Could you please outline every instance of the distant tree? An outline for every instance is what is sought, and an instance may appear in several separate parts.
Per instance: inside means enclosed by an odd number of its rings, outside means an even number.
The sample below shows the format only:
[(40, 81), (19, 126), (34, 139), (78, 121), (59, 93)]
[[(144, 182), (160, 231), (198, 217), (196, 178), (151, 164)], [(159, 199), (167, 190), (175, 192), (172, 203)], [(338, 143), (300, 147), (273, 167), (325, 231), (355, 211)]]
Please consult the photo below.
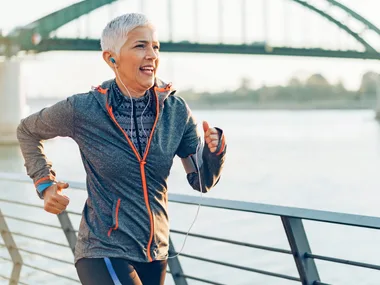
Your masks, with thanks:
[(288, 86), (291, 87), (299, 87), (303, 85), (302, 81), (298, 78), (296, 77), (292, 77), (288, 82)]
[(196, 92), (192, 89), (184, 89), (186, 90), (181, 90), (179, 94), (178, 95), (182, 97), (187, 101), (195, 101), (199, 100), (201, 94)]
[(344, 96), (349, 94), (348, 93), (342, 81), (343, 80), (339, 80), (336, 84), (332, 86), (332, 90), (334, 94), (338, 97), (346, 97)]
[(342, 80), (340, 79), (334, 86), (335, 88), (339, 90), (343, 90), (345, 91), (346, 89), (344, 85)]
[[(227, 90), (215, 92), (197, 92), (190, 89), (181, 91), (179, 95), (184, 97), (190, 103), (199, 106), (217, 107), (220, 106), (238, 106), (239, 104), (245, 108), (256, 105), (277, 103), (281, 104), (290, 102), (291, 103), (310, 104), (306, 106), (313, 106), (313, 104), (321, 104), (325, 107), (331, 99), (331, 106), (336, 106), (337, 102), (341, 101), (339, 104), (349, 103), (354, 100), (361, 100), (363, 94), (374, 96), (376, 93), (376, 84), (380, 82), (380, 75), (373, 72), (368, 72), (363, 75), (361, 85), (358, 91), (347, 90), (341, 80), (334, 84), (330, 84), (325, 77), (320, 74), (314, 74), (305, 79), (300, 75), (296, 75), (289, 79), (287, 85), (268, 86), (263, 83), (261, 87), (255, 90), (251, 86), (252, 82), (250, 78), (246, 77), (241, 78), (239, 87), (235, 90)], [(363, 100), (364, 103), (368, 102)]]
[(325, 87), (330, 86), (329, 82), (327, 80), (323, 75), (319, 74), (312, 74), (306, 81), (306, 85), (318, 87)]

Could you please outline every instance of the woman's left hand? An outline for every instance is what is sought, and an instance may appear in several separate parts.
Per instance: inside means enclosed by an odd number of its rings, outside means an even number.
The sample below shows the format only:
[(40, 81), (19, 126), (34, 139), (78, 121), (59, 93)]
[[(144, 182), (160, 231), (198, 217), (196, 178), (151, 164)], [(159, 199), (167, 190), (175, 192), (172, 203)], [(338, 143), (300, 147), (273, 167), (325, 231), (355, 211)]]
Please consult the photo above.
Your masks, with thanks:
[(210, 127), (209, 128), (209, 124), (205, 121), (203, 121), (204, 139), (210, 151), (213, 153), (217, 150), (217, 147), (219, 143), (219, 134), (216, 128)]

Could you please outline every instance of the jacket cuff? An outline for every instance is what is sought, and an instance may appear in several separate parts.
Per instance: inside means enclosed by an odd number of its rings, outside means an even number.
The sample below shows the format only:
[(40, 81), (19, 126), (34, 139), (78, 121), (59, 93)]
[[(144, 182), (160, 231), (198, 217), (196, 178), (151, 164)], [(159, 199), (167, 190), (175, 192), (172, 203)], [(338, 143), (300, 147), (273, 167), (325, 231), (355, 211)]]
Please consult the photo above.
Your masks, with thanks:
[(51, 182), (55, 182), (56, 178), (55, 177), (55, 172), (51, 170), (50, 171), (51, 173), (46, 176), (43, 177), (36, 180), (35, 180), (34, 184), (37, 189), (37, 187), (38, 185), (44, 183)]
[(40, 199), (43, 199), (43, 193), (45, 189), (52, 185), (56, 183), (55, 174), (56, 173), (52, 170), (50, 170), (51, 173), (47, 176), (41, 178), (35, 181), (34, 183), (36, 190), (37, 193)]
[(36, 188), (37, 193), (40, 199), (43, 199), (44, 191), (45, 190), (49, 187), (54, 184), (57, 184), (54, 182), (50, 181), (48, 182), (39, 184)]

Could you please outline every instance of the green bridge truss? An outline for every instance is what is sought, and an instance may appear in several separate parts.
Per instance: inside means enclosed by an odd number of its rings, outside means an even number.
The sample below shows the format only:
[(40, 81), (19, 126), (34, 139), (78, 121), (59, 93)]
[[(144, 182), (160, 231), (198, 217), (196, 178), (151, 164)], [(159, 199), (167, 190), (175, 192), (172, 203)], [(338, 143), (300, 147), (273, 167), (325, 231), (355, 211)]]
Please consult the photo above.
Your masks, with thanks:
[[(0, 36), (0, 54), (4, 55), (9, 57), (15, 55), (20, 51), (35, 52), (41, 52), (62, 50), (69, 51), (99, 51), (100, 47), (99, 40), (91, 39), (69, 38), (60, 38), (50, 37), (50, 34), (68, 23), (101, 7), (117, 1), (118, 0), (84, 0), (52, 13), (29, 24), (13, 30), (6, 36)], [(326, 11), (320, 9), (310, 3), (306, 0), (290, 0), (296, 3), (328, 20), (347, 33), (364, 47), (364, 51), (348, 50), (329, 50), (318, 48), (271, 47), (264, 43), (260, 44), (217, 44), (195, 43), (185, 41), (181, 42), (161, 42), (161, 51), (168, 52), (186, 52), (209, 53), (240, 54), (256, 54), (269, 55), (325, 57), (348, 58), (371, 59), (380, 59), (380, 54), (377, 49), (367, 42), (361, 34), (354, 31), (347, 25), (335, 18)], [(323, 0), (331, 6), (338, 9), (352, 19), (360, 23), (365, 27), (364, 31), (372, 30), (380, 39), (380, 29), (357, 13), (341, 3), (335, 0)]]

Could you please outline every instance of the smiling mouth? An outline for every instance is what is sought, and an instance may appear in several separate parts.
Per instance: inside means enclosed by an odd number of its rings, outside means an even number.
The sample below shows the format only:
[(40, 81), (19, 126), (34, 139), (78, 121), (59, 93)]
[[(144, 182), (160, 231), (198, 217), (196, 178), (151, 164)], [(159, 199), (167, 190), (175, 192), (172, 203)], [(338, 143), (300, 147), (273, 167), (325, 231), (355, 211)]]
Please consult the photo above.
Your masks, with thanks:
[(144, 74), (150, 76), (152, 76), (154, 74), (155, 68), (152, 66), (143, 66), (145, 67), (140, 67), (140, 71)]

